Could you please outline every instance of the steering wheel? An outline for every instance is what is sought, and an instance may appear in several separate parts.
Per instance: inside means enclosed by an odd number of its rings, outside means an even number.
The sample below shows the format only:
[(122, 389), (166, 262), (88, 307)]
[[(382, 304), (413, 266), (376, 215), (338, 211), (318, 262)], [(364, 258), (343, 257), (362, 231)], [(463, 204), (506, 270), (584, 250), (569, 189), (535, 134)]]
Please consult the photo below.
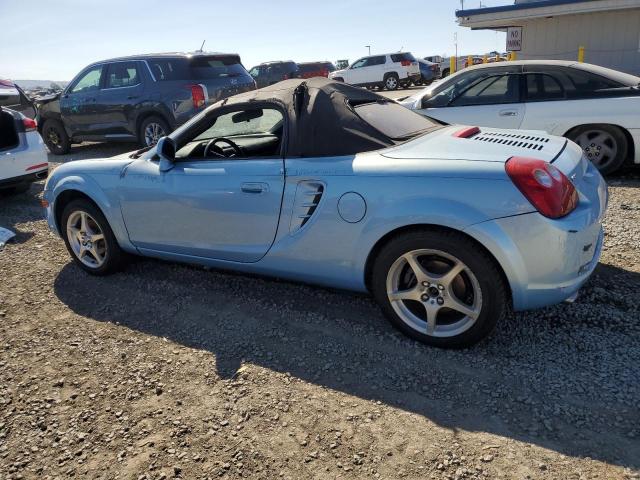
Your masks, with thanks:
[[(227, 138), (223, 137), (218, 137), (210, 140), (205, 146), (203, 155), (206, 159), (210, 150), (215, 156), (223, 158), (228, 158), (236, 156), (242, 156), (243, 154), (241, 147), (231, 140)], [(219, 143), (225, 143), (233, 148), (234, 153), (230, 155), (225, 155), (223, 150), (217, 145)]]

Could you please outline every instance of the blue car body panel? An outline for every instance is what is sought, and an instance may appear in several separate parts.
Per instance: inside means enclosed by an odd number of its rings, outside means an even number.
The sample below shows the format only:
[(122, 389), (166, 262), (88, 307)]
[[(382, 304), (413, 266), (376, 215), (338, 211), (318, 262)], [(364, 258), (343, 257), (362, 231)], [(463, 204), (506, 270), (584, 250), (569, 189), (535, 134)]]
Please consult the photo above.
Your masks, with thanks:
[[(53, 171), (45, 188), (50, 226), (56, 230), (56, 200), (64, 190), (75, 189), (90, 197), (104, 212), (122, 249), (154, 257), (260, 274), (357, 291), (367, 291), (366, 267), (376, 244), (396, 230), (414, 226), (435, 225), (463, 232), (477, 241), (497, 260), (509, 284), (514, 308), (520, 310), (556, 303), (575, 294), (596, 266), (602, 243), (601, 224), (607, 201), (606, 184), (595, 168), (582, 157), (581, 150), (570, 142), (549, 136), (548, 149), (536, 152), (536, 156), (552, 162), (574, 181), (580, 196), (579, 208), (564, 218), (553, 220), (540, 215), (507, 177), (504, 166), (508, 156), (496, 145), (455, 138), (451, 134), (462, 127), (447, 127), (394, 148), (350, 156), (333, 157), (177, 162), (172, 170), (161, 172), (153, 150), (136, 160), (125, 156), (117, 159), (73, 162)], [(510, 148), (511, 154), (527, 154), (526, 146)], [(459, 148), (469, 150), (462, 156)]]

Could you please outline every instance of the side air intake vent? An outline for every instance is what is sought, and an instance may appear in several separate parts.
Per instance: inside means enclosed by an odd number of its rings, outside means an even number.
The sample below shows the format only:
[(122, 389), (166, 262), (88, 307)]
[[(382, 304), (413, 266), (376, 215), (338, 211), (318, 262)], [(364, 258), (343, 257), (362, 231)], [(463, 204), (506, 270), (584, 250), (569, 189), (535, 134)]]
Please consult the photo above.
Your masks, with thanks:
[(511, 146), (539, 151), (543, 150), (545, 144), (549, 142), (549, 138), (533, 135), (516, 134), (508, 133), (488, 132), (484, 132), (479, 135), (473, 137), (472, 140), (498, 144), (507, 146)]
[(309, 221), (316, 211), (319, 204), (325, 188), (323, 183), (315, 181), (304, 181), (298, 183), (295, 197), (293, 210), (290, 225), (290, 232), (293, 233), (301, 229)]

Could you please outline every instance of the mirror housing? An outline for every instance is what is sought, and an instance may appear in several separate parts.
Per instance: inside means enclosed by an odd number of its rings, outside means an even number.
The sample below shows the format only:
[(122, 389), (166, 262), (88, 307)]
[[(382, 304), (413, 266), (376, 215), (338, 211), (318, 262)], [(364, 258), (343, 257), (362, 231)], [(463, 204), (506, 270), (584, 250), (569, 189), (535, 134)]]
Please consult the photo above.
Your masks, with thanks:
[(169, 170), (173, 168), (174, 164), (175, 157), (176, 151), (176, 146), (174, 140), (166, 136), (159, 139), (156, 145), (156, 154), (159, 158), (159, 163), (160, 171), (164, 172)]

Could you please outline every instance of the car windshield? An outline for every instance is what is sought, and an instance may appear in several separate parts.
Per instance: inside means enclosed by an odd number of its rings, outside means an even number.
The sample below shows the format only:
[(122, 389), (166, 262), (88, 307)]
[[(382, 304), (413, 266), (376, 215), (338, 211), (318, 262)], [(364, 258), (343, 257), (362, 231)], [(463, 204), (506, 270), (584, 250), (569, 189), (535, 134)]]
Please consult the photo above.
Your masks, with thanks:
[(439, 127), (439, 125), (431, 120), (408, 109), (394, 102), (388, 102), (380, 101), (380, 102), (360, 104), (354, 107), (356, 113), (365, 121), (374, 128), (388, 137), (395, 140), (401, 140), (418, 135), (426, 131)]

